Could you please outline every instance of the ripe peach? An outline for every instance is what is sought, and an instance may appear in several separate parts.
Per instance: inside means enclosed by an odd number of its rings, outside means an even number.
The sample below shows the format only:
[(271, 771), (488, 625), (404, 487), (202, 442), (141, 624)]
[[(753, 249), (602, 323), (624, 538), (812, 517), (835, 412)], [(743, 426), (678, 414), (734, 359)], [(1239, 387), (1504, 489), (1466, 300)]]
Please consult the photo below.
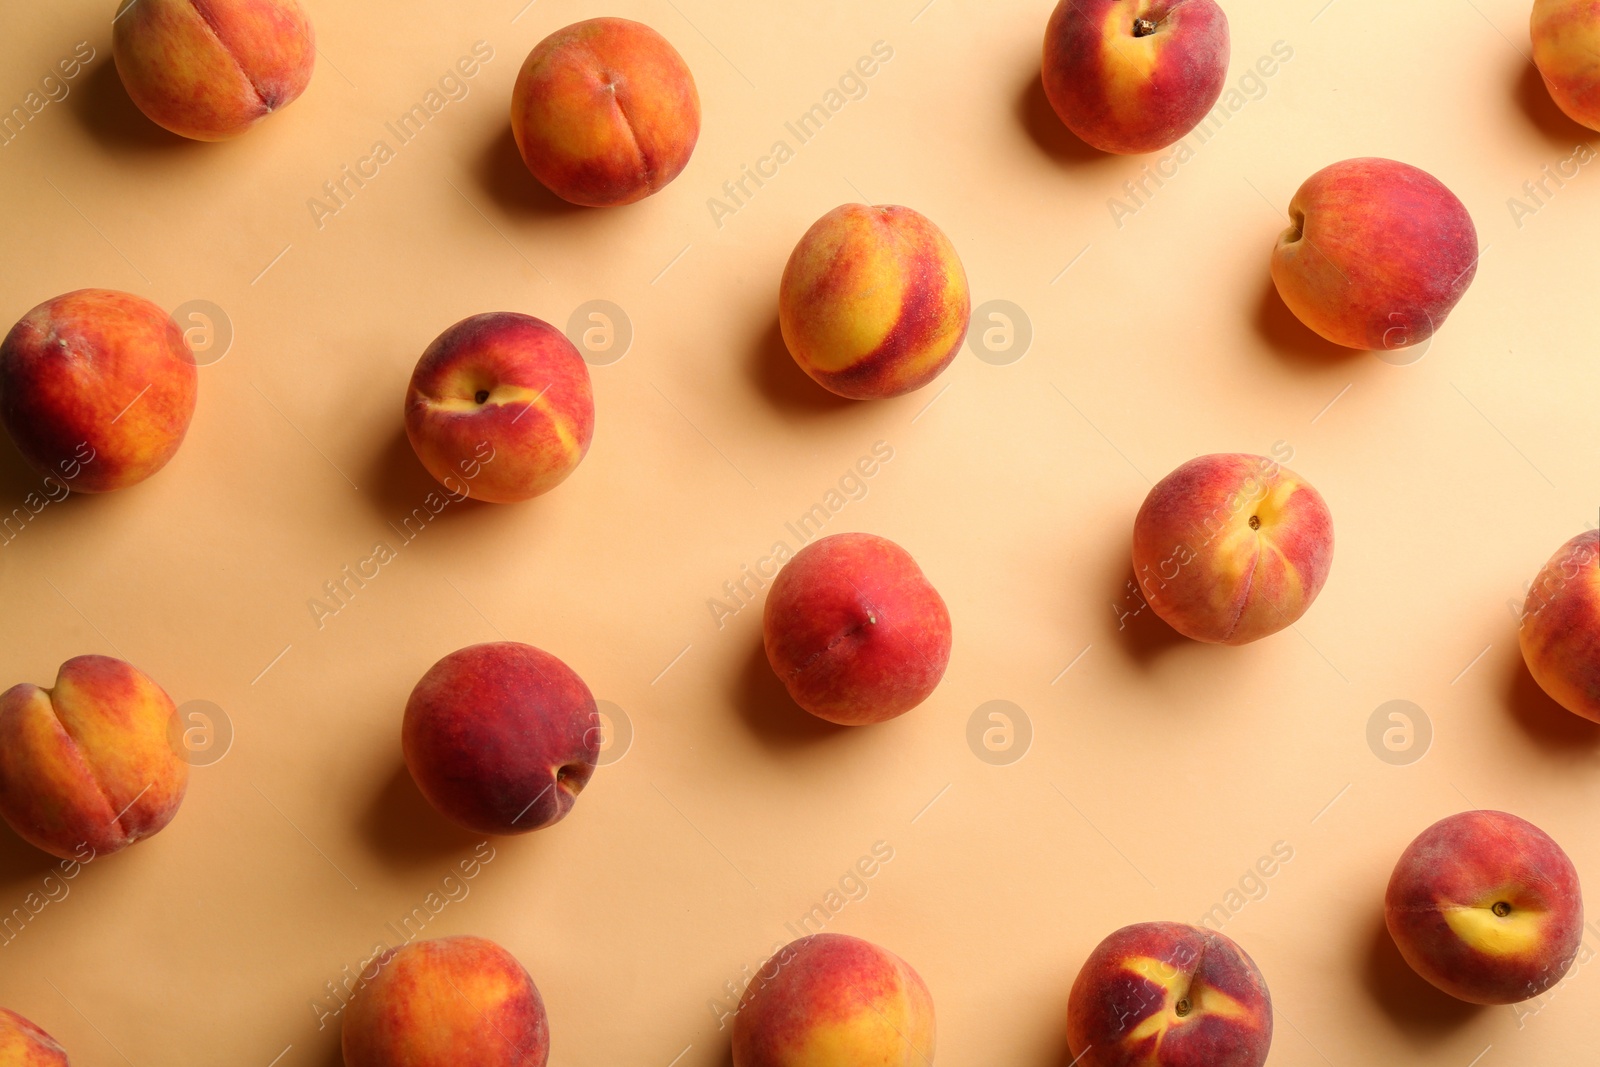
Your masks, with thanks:
[(943, 600), (907, 551), (889, 540), (865, 533), (845, 533), (822, 538), (799, 551), (775, 577), (764, 608), (763, 633), (767, 659), (798, 705), (817, 717), (842, 725), (863, 725), (885, 721), (905, 713), (928, 697), (941, 680), (949, 660), (952, 640), (950, 615)]
[(422, 794), (443, 814), (474, 832), (496, 834), (519, 834), (546, 827), (564, 818), (595, 770), (602, 736), (595, 700), (585, 683), (561, 660), (532, 646), (511, 642), (496, 642), (465, 647), (441, 659), (418, 681), (405, 708), (402, 737), (405, 761)]
[(65, 1050), (46, 1032), (19, 1014), (0, 1007), (0, 1067), (70, 1067)]
[(475, 315), (449, 328), (428, 347), (415, 368), (405, 403), (406, 434), (421, 462), (438, 481), (454, 493), (496, 503), (523, 501), (550, 491), (568, 477), (585, 457), (594, 432), (594, 403), (589, 370), (577, 350), (558, 329), (538, 319), (513, 312)]
[(935, 1021), (932, 997), (919, 975), (900, 957), (866, 941), (841, 934), (821, 933), (792, 942), (770, 958), (745, 991), (733, 1024), (732, 1067), (923, 1067), (934, 1062)]
[(298, 0), (125, 0), (113, 24), (113, 57), (129, 95), (150, 120), (181, 136), (202, 141), (219, 141), (239, 135), (300, 96), (311, 79), (316, 57), (313, 28)]
[(1419, 975), (1450, 996), (1476, 1004), (1511, 1004), (1538, 996), (1562, 978), (1575, 960), (1583, 932), (1583, 909), (1577, 871), (1563, 850), (1541, 830), (1516, 816), (1496, 811), (1469, 811), (1443, 819), (1426, 830), (1405, 850), (1395, 868), (1387, 890), (1385, 908), (1386, 925), (1402, 956)]
[(692, 73), (678, 52), (655, 30), (638, 22), (610, 17), (586, 20), (560, 29), (540, 42), (527, 57), (514, 88), (511, 107), (512, 131), (525, 163), (538, 180), (563, 199), (582, 206), (613, 206), (633, 203), (661, 190), (685, 168), (698, 140), (701, 118), (700, 101)]
[(807, 231), (789, 258), (780, 286), (779, 314), (782, 336), (796, 363), (817, 382), (838, 395), (856, 399), (895, 397), (922, 387), (939, 375), (958, 353), (970, 323), (970, 294), (966, 274), (952, 243), (931, 221), (908, 207), (847, 204), (827, 213)]
[(1600, 52), (1600, 0), (1534, 0), (1531, 17), (1531, 32), (1534, 61), (1552, 98), (1564, 113), (1574, 121), (1589, 128), (1600, 130), (1600, 66), (1594, 59)]
[(1211, 0), (1061, 0), (1049, 21), (1045, 35), (1042, 72), (1044, 90), (1055, 112), (1076, 136), (1101, 151), (1123, 154), (1152, 153), (1176, 142), (1189, 133), (1217, 103), (1225, 83), (1230, 53), (1229, 27), (1225, 13)]
[(196, 363), (176, 324), (154, 304), (137, 296), (109, 290), (85, 289), (59, 296), (30, 310), (0, 344), (0, 420), (25, 458), (38, 471), (82, 492), (107, 492), (142, 482), (166, 465), (181, 445), (195, 408), (197, 385)]
[(1141, 592), (1156, 614), (1185, 636), (1204, 642), (1239, 645), (1265, 637), (1295, 623), (1311, 605), (1327, 578), (1333, 555), (1333, 520), (1321, 496), (1301, 477), (1271, 459), (1242, 453), (1201, 456), (1180, 466), (1152, 488), (1134, 520), (1133, 565)]
[(1600, 531), (1590, 531), (1572, 538), (1548, 561), (1537, 576), (1525, 602), (1520, 631), (1521, 649), (1530, 673), (1549, 696), (1571, 712), (1600, 723)]
[(1083, 965), (1070, 991), (1068, 1007), (1068, 1042), (1079, 1067), (1260, 1067), (1267, 1059), (1273, 1032), (1272, 999), (1262, 975), (1252, 960), (1233, 940), (1204, 928), (1169, 922), (1149, 922), (1123, 927), (1101, 942)]
[(116, 852), (163, 829), (176, 814), (187, 788), (189, 767), (173, 743), (178, 715), (171, 698), (153, 681), (125, 661), (90, 654), (63, 663), (52, 690), (23, 682), (0, 694), (0, 815), (21, 838), (62, 859), (74, 858), (85, 843), (100, 855)]
[(546, 1067), (549, 1051), (549, 1026), (541, 995), (525, 969), (507, 950), (484, 938), (459, 936), (413, 942), (380, 955), (372, 964), (377, 973), (351, 999), (341, 1028), (344, 1067)]
[(1421, 169), (1388, 159), (1360, 157), (1331, 165), (1309, 177), (1290, 202), (1291, 225), (1280, 235), (1271, 258), (1271, 274), (1283, 301), (1304, 324), (1329, 341), (1355, 349), (1394, 350), (1429, 339), (1444, 323), (1473, 280), (1479, 254), (1476, 230), (1467, 209), (1447, 187)]

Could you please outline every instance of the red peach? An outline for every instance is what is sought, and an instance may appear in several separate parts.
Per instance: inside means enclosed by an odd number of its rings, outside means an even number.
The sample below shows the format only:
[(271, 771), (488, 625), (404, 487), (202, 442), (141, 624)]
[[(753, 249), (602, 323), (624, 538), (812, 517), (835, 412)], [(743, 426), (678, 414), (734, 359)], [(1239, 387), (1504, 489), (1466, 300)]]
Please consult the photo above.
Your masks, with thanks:
[(1531, 674), (1550, 697), (1573, 713), (1600, 723), (1600, 531), (1590, 531), (1572, 538), (1548, 561), (1537, 576), (1525, 602), (1520, 631), (1521, 652)]
[(1600, 66), (1594, 59), (1600, 52), (1600, 0), (1534, 0), (1530, 23), (1534, 62), (1551, 97), (1564, 113), (1574, 121), (1592, 129), (1600, 129)]
[(0, 1007), (0, 1067), (70, 1067), (65, 1050), (46, 1032), (19, 1014)]

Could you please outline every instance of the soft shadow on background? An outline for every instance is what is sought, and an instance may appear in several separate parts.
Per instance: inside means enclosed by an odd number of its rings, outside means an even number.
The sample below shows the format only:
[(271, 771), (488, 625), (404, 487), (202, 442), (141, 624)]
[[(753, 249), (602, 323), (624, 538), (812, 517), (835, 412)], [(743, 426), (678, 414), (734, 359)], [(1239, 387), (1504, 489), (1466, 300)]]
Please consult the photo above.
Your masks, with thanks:
[(1506, 681), (1506, 703), (1512, 718), (1528, 737), (1548, 755), (1570, 762), (1591, 760), (1600, 750), (1600, 725), (1567, 710), (1547, 695), (1530, 673), (1520, 652), (1511, 659)]
[[(422, 465), (410, 443), (404, 425), (399, 424), (384, 447), (357, 475), (364, 497), (375, 506), (380, 518), (396, 526), (419, 507), (429, 518), (427, 526), (454, 520), (457, 516), (489, 506), (478, 500), (459, 498), (460, 489), (471, 484), (464, 481), (453, 497)], [(429, 510), (425, 503), (431, 493), (450, 502), (436, 513)]]
[(360, 824), (361, 835), (374, 854), (392, 868), (402, 870), (441, 866), (471, 851), (485, 837), (456, 826), (437, 811), (420, 792), (405, 765), (400, 763), (368, 806)]
[(170, 132), (148, 119), (127, 94), (107, 48), (96, 57), (90, 70), (72, 83), (71, 93), (63, 102), (89, 134), (98, 142), (119, 152), (205, 151), (206, 145)]
[(1439, 990), (1413, 971), (1400, 953), (1388, 931), (1380, 910), (1374, 918), (1373, 929), (1363, 967), (1362, 984), (1370, 999), (1391, 1022), (1418, 1045), (1429, 1045), (1448, 1039), (1466, 1023), (1484, 1011), (1483, 1007), (1458, 1000)]
[(1063, 164), (1114, 165), (1119, 157), (1101, 151), (1086, 143), (1070, 131), (1055, 112), (1045, 92), (1041, 75), (1035, 72), (1021, 88), (1016, 100), (1015, 113), (1018, 120), (1036, 146), (1053, 160)]
[(477, 161), (476, 176), (479, 185), (497, 205), (508, 213), (529, 216), (572, 216), (591, 210), (568, 202), (552, 192), (535, 178), (523, 161), (509, 125), (497, 127), (494, 137), (486, 144)]
[[(1286, 363), (1310, 369), (1326, 367), (1333, 364), (1353, 362), (1367, 353), (1328, 341), (1300, 321), (1283, 301), (1270, 274), (1265, 272), (1264, 283), (1256, 308), (1253, 325), (1258, 336)], [(1263, 253), (1263, 267), (1267, 263)]]
[(784, 413), (801, 416), (818, 416), (845, 411), (860, 403), (837, 395), (821, 386), (807, 375), (794, 360), (784, 341), (775, 311), (772, 320), (751, 346), (747, 365), (748, 377), (772, 405)]
[(756, 638), (738, 679), (734, 699), (740, 716), (752, 734), (768, 748), (782, 750), (842, 740), (853, 728), (835, 725), (810, 714), (796, 704), (770, 665), (761, 640)]
[(1551, 97), (1536, 66), (1531, 63), (1525, 63), (1518, 66), (1515, 71), (1512, 92), (1520, 108), (1532, 127), (1553, 145), (1570, 151), (1593, 136), (1594, 132), (1568, 118)]

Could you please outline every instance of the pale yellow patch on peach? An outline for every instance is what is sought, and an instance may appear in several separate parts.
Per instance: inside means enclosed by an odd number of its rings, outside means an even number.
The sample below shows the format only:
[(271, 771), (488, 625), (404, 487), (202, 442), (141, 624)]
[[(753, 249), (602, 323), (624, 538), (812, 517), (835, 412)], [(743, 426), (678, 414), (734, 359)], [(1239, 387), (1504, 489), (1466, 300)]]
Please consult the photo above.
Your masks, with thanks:
[(840, 1064), (863, 1063), (894, 1065), (928, 1063), (922, 1050), (916, 1048), (913, 1038), (916, 1027), (902, 1003), (874, 1003), (851, 1019), (839, 1022), (815, 1024), (810, 1027), (794, 1058), (786, 1060), (787, 1067), (835, 1067)]
[(107, 713), (105, 705), (106, 694), (89, 687), (80, 688), (70, 673), (61, 676), (50, 697), (57, 717), (95, 768), (97, 778), (109, 786), (114, 782), (133, 789), (134, 794), (154, 783), (150, 776), (178, 762), (168, 735), (173, 708), (168, 696), (142, 680), (128, 702), (120, 705), (115, 713)]
[[(852, 226), (833, 227), (822, 242), (799, 263), (793, 291), (810, 293), (827, 286), (834, 302), (829, 314), (809, 318), (802, 324), (806, 335), (805, 356), (813, 366), (825, 372), (844, 371), (882, 346), (900, 317), (903, 297), (895, 242), (879, 240), (875, 228), (859, 230)], [(843, 267), (849, 277), (829, 284), (829, 275)]]
[(89, 772), (57, 715), (48, 691), (35, 687), (29, 693), (19, 716), (22, 727), (19, 749), (44, 755), (32, 764), (30, 771), (39, 786), (39, 795), (57, 797), (78, 795)]
[(1469, 906), (1451, 906), (1441, 910), (1448, 926), (1463, 943), (1478, 951), (1490, 956), (1515, 956), (1535, 954), (1546, 946), (1546, 922), (1543, 913), (1514, 906), (1509, 914), (1503, 917), (1493, 912), (1495, 902), (1513, 900), (1514, 892), (1508, 889), (1504, 892), (1485, 894), (1477, 905)]
[[(1244, 1004), (1220, 990), (1203, 982), (1193, 982), (1189, 976), (1168, 962), (1148, 957), (1134, 957), (1124, 962), (1124, 969), (1147, 980), (1163, 989), (1165, 996), (1164, 1011), (1153, 1013), (1140, 1022), (1129, 1034), (1129, 1041), (1137, 1042), (1192, 1023), (1207, 1015), (1222, 1018), (1248, 1018), (1251, 1013)], [(1181, 1016), (1177, 1011), (1177, 1003), (1183, 999), (1189, 1000), (1189, 1010)]]
[(1133, 37), (1133, 25), (1136, 19), (1147, 18), (1155, 21), (1151, 14), (1152, 0), (1137, 0), (1133, 5), (1112, 5), (1106, 14), (1101, 27), (1101, 58), (1105, 68), (1107, 98), (1112, 110), (1119, 119), (1134, 120), (1139, 119), (1144, 105), (1143, 88), (1149, 81), (1159, 65), (1161, 49), (1155, 34), (1144, 37)]

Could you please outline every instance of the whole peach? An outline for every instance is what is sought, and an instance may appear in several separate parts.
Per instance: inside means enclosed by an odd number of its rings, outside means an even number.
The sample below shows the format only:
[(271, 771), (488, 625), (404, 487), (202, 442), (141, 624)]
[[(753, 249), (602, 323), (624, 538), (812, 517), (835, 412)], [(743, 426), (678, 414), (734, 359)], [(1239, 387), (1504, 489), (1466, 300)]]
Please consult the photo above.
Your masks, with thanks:
[(808, 230), (792, 253), (781, 279), (779, 313), (782, 336), (796, 363), (817, 382), (834, 393), (856, 399), (895, 397), (922, 387), (939, 375), (958, 353), (970, 323), (970, 294), (966, 274), (952, 243), (931, 221), (908, 207), (847, 205), (831, 210)]
[(1142, 594), (1158, 616), (1185, 636), (1204, 642), (1237, 645), (1263, 638), (1290, 625), (1302, 616), (1321, 590), (1331, 566), (1334, 542), (1331, 514), (1319, 493), (1301, 477), (1270, 458), (1245, 454), (1218, 454), (1199, 457), (1180, 466), (1153, 487), (1136, 516), (1133, 537), (1133, 568)]
[(1551, 97), (1565, 114), (1574, 121), (1592, 129), (1600, 129), (1600, 64), (1595, 61), (1600, 52), (1600, 0), (1534, 0), (1531, 16), (1531, 33), (1534, 62)]
[(1391, 350), (1415, 345), (1431, 337), (1444, 323), (1474, 279), (1479, 254), (1476, 230), (1466, 207), (1446, 186), (1421, 169), (1388, 159), (1360, 157), (1331, 165), (1309, 177), (1290, 202), (1291, 225), (1280, 235), (1271, 258), (1271, 275), (1284, 302), (1305, 325), (1329, 341), (1354, 349)]
[(70, 1067), (65, 1050), (46, 1032), (19, 1014), (0, 1007), (0, 1067)]
[(495, 503), (517, 502), (541, 495), (564, 481), (586, 456), (594, 431), (594, 401), (588, 368), (574, 346), (558, 329), (538, 319), (515, 312), (475, 315), (449, 328), (429, 346), (414, 369), (405, 404), (405, 430), (416, 454), (431, 474), (452, 493)]
[(116, 852), (163, 829), (176, 814), (186, 792), (189, 768), (173, 743), (178, 715), (171, 698), (150, 678), (122, 660), (88, 654), (64, 662), (51, 690), (23, 682), (0, 694), (0, 815), (18, 835), (37, 847), (63, 859), (80, 858), (83, 844), (101, 855)]
[(1100, 151), (1123, 154), (1152, 153), (1176, 142), (1193, 130), (1216, 104), (1225, 84), (1230, 52), (1229, 26), (1223, 10), (1212, 0), (1061, 0), (1048, 23), (1044, 42), (1042, 75), (1045, 92), (1055, 112), (1075, 135)]
[(1549, 696), (1573, 713), (1600, 723), (1600, 531), (1590, 531), (1572, 538), (1548, 561), (1537, 576), (1525, 602), (1520, 629), (1521, 652), (1531, 674)]
[(197, 391), (197, 366), (176, 324), (154, 304), (133, 294), (87, 288), (60, 296), (31, 309), (0, 343), (0, 420), (25, 458), (38, 471), (80, 492), (108, 492), (142, 482), (168, 463), (182, 443), (194, 411)]
[(563, 661), (534, 647), (513, 642), (497, 642), (464, 647), (437, 662), (415, 686), (405, 710), (401, 739), (406, 763), (421, 792), (442, 814), (478, 833), (519, 834), (550, 826), (566, 815), (595, 770), (601, 737), (596, 703), (586, 684)]
[(351, 999), (341, 1028), (344, 1067), (545, 1067), (549, 1057), (549, 1029), (545, 1007), (537, 987), (521, 964), (502, 947), (482, 937), (458, 936), (410, 943), (380, 955), (370, 967), (376, 971)]
[(113, 57), (128, 94), (148, 118), (172, 132), (194, 140), (217, 141), (237, 136), (299, 97), (310, 82), (317, 54), (311, 22), (297, 0), (125, 0), (113, 24)]
[(1583, 908), (1577, 872), (1564, 851), (1544, 832), (1518, 817), (1498, 811), (1468, 811), (1441, 820), (1422, 833), (1403, 853), (1391, 877), (1385, 900), (1386, 925), (1402, 956), (1419, 975), (1450, 996), (1476, 1004), (1510, 1004), (1537, 997), (1561, 979), (1575, 960), (1583, 933)]
[(733, 1024), (732, 1067), (923, 1067), (934, 1062), (935, 1022), (933, 1002), (926, 985), (910, 965), (891, 952), (863, 940), (842, 934), (822, 933), (795, 940), (770, 958), (746, 989)]
[(1258, 1067), (1266, 1062), (1273, 1032), (1272, 999), (1261, 973), (1251, 958), (1231, 939), (1205, 928), (1167, 922), (1149, 922), (1123, 927), (1101, 942), (1083, 965), (1070, 991), (1068, 1007), (1068, 1042), (1078, 1067)]
[(512, 131), (524, 161), (536, 178), (561, 198), (582, 206), (614, 206), (636, 202), (664, 188), (686, 167), (698, 140), (701, 118), (700, 101), (692, 73), (678, 52), (659, 33), (644, 24), (620, 18), (595, 18), (568, 26), (543, 39), (527, 57), (514, 87), (511, 108)]
[(823, 538), (803, 548), (787, 562), (772, 583), (763, 615), (764, 646), (770, 664), (797, 704), (812, 714), (840, 725), (863, 725), (885, 721), (905, 713), (925, 700), (937, 686), (948, 664), (952, 644), (951, 619), (945, 603), (907, 551), (887, 539), (864, 533), (844, 533)]

